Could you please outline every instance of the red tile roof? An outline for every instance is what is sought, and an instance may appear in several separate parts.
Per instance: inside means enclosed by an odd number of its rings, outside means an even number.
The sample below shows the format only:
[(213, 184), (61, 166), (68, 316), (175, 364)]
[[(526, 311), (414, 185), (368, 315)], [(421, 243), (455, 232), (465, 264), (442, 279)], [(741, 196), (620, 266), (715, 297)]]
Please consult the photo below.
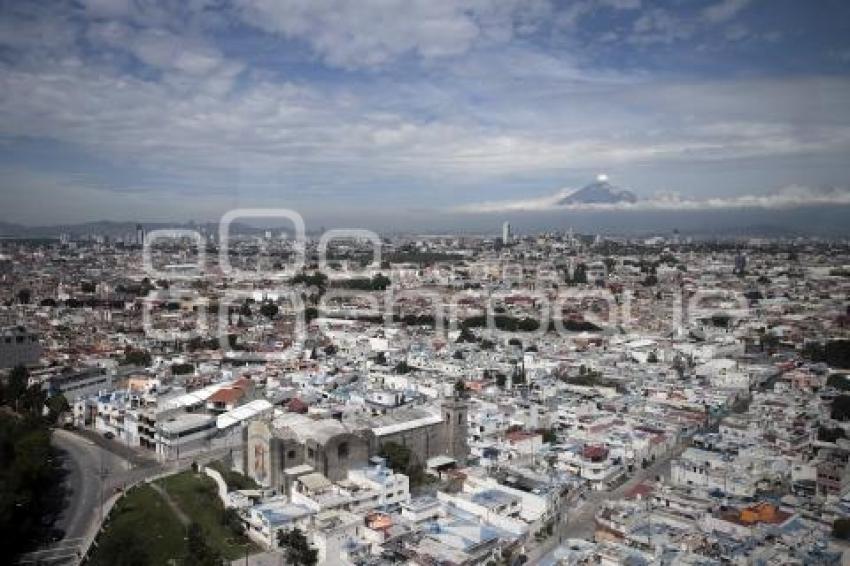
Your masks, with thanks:
[(218, 391), (208, 398), (208, 402), (217, 403), (222, 403), (226, 405), (233, 404), (243, 397), (245, 393), (241, 388), (234, 387), (230, 388), (224, 388)]

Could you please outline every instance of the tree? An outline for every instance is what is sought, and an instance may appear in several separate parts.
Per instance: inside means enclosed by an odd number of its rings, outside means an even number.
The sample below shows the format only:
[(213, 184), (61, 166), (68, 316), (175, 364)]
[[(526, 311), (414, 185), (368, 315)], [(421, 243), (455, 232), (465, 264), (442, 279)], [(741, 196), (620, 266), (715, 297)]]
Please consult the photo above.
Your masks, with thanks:
[(391, 280), (387, 277), (380, 273), (378, 273), (372, 278), (371, 283), (371, 289), (381, 291), (388, 289), (386, 288), (391, 284)]
[(578, 263), (573, 270), (571, 276), (568, 272), (566, 282), (568, 285), (587, 284), (587, 276), (586, 272), (587, 268), (584, 263)]
[(224, 562), (219, 552), (207, 543), (202, 527), (198, 523), (192, 522), (187, 529), (187, 555), (184, 564), (192, 566), (222, 566)]
[(841, 427), (829, 428), (820, 425), (817, 432), (817, 439), (824, 442), (835, 443), (839, 439), (846, 438), (846, 433)]
[(504, 373), (498, 372), (496, 375), (496, 383), (498, 387), (503, 388), (505, 387), (506, 383), (507, 377)]
[(57, 512), (61, 502), (52, 488), (59, 484), (58, 459), (54, 458), (50, 442), (50, 432), (42, 419), (31, 416), (19, 417), (0, 412), (0, 491), (0, 554), (3, 563), (14, 564), (16, 556), (44, 536), (45, 520), (51, 513)]
[(458, 343), (472, 343), (476, 341), (475, 335), (472, 332), (466, 325), (462, 326), (458, 337), (456, 341)]
[(455, 382), (454, 389), (456, 395), (462, 397), (467, 394), (467, 388), (464, 381), (461, 379), (459, 379)]
[(271, 302), (265, 302), (260, 308), (260, 313), (264, 316), (268, 318), (273, 318), (278, 314), (279, 310), (278, 306)]
[(398, 473), (406, 473), (411, 464), (411, 453), (409, 448), (395, 442), (387, 442), (382, 444), (379, 451), (379, 455), (386, 460), (388, 466), (394, 471)]
[(49, 411), (49, 417), (50, 422), (55, 423), (62, 414), (70, 410), (70, 406), (66, 397), (62, 393), (49, 398), (46, 403)]
[(171, 365), (171, 370), (173, 375), (181, 375), (190, 374), (194, 372), (194, 365), (191, 363), (176, 363)]
[(553, 444), (557, 442), (557, 436), (555, 430), (550, 428), (551, 429), (544, 430), (542, 434), (542, 439), (544, 443)]
[(129, 365), (133, 365), (145, 367), (149, 366), (151, 364), (152, 360), (150, 353), (145, 350), (139, 350), (128, 347), (125, 351), (125, 363)]
[(850, 420), (850, 396), (846, 395), (839, 395), (833, 399), (831, 410), (831, 418), (835, 420), (842, 421)]
[(18, 410), (18, 403), (23, 397), (28, 387), (29, 373), (25, 367), (19, 365), (12, 369), (8, 377), (8, 383), (5, 390), (5, 396), (8, 404)]
[(24, 305), (29, 304), (32, 296), (30, 289), (24, 288), (19, 290), (17, 294), (17, 298), (20, 304)]
[(850, 380), (848, 380), (848, 376), (845, 374), (837, 374), (832, 374), (828, 377), (826, 385), (844, 391), (850, 390)]
[(240, 536), (244, 535), (245, 528), (238, 511), (233, 507), (226, 507), (222, 513), (222, 523), (230, 529), (235, 535)]
[(39, 384), (35, 384), (28, 387), (20, 401), (18, 411), (22, 413), (26, 413), (36, 418), (40, 418), (47, 399), (47, 395)]
[(285, 549), (287, 563), (298, 566), (312, 566), (318, 563), (318, 551), (314, 547), (310, 546), (304, 533), (297, 527), (291, 530), (278, 532), (278, 544)]

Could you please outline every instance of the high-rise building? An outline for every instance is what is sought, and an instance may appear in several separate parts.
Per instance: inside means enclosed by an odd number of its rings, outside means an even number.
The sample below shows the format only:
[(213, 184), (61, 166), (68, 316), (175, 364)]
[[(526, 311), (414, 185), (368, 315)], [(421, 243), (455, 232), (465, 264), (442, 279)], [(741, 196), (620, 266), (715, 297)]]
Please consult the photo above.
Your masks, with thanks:
[(136, 224), (136, 241), (137, 245), (143, 246), (145, 241), (145, 231), (142, 224)]
[(509, 244), (511, 241), (511, 226), (509, 222), (505, 221), (502, 226), (502, 240), (503, 244)]

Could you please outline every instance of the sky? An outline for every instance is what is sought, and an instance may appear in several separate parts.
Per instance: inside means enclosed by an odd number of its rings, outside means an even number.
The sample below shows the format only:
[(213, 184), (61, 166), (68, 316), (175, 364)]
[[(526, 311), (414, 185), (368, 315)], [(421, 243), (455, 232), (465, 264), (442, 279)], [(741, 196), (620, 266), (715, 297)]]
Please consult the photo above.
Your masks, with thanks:
[(503, 215), (523, 209), (552, 212), (558, 197), (607, 173), (612, 183), (637, 193), (643, 209), (765, 209), (850, 203), (850, 2), (839, 0), (203, 0), (88, 0), (40, 2), (0, 0), (0, 220), (32, 225), (103, 220), (155, 221), (214, 220), (230, 208), (291, 208), (316, 223), (390, 225), (450, 218), (462, 225), (465, 215)]

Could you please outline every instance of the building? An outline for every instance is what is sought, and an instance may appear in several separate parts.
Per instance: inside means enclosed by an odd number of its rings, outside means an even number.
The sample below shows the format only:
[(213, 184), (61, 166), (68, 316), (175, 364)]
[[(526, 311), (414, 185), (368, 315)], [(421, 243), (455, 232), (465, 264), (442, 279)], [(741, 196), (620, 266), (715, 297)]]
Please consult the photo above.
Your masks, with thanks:
[(378, 456), (385, 444), (394, 443), (407, 447), (411, 453), (423, 466), (434, 456), (449, 456), (459, 465), (465, 465), (469, 450), (467, 443), (467, 403), (460, 399), (446, 399), (438, 415), (421, 408), (405, 407), (384, 414), (352, 415), (339, 420), (329, 418), (317, 419), (297, 413), (287, 413), (271, 419), (260, 419), (248, 425), (244, 469), (257, 482), (285, 492), (289, 491), (292, 482), (286, 477), (289, 470), (306, 465), (312, 471), (318, 472), (332, 481), (339, 481), (347, 477), (349, 470), (365, 467), (370, 457)]
[(511, 225), (509, 221), (505, 221), (502, 226), (502, 243), (506, 245), (511, 244)]
[(30, 365), (38, 362), (42, 353), (42, 349), (39, 343), (37, 334), (29, 331), (24, 326), (12, 326), (10, 327), (0, 328), (0, 369), (11, 368), (21, 365)]
[(340, 422), (333, 419), (315, 419), (296, 413), (288, 413), (273, 419), (261, 419), (248, 424), (244, 468), (247, 474), (260, 484), (266, 485), (285, 493), (289, 491), (290, 486), (286, 478), (285, 470), (305, 465), (333, 481), (338, 481), (346, 477), (349, 469), (367, 466), (368, 459), (368, 445), (362, 437), (354, 434)]

